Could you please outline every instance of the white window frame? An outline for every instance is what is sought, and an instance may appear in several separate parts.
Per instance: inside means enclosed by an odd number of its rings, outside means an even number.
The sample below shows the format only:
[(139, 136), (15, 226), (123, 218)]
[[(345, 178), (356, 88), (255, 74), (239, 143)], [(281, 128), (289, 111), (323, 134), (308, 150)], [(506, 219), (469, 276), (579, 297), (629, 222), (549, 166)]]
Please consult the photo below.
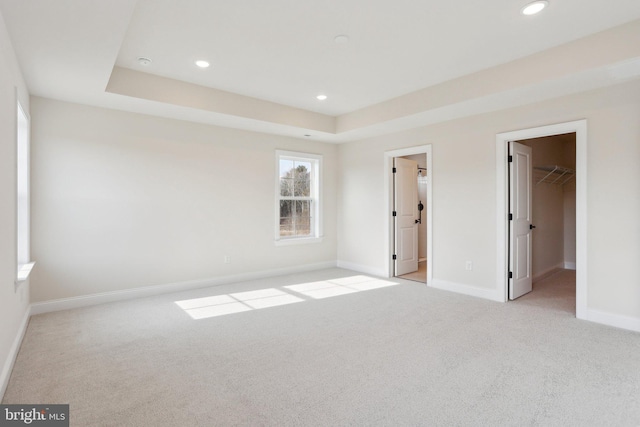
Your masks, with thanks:
[(30, 118), (23, 108), (19, 101), (17, 101), (16, 124), (16, 266), (15, 291), (23, 283), (27, 280), (35, 263), (31, 261), (30, 248)]
[[(280, 150), (276, 150), (275, 163), (275, 240), (276, 246), (293, 245), (298, 244), (317, 243), (321, 242), (323, 237), (322, 204), (322, 155), (299, 152)], [(312, 215), (311, 236), (280, 236), (280, 203), (281, 199), (280, 190), (280, 160), (295, 160), (311, 162), (311, 169), (310, 173), (311, 183)]]

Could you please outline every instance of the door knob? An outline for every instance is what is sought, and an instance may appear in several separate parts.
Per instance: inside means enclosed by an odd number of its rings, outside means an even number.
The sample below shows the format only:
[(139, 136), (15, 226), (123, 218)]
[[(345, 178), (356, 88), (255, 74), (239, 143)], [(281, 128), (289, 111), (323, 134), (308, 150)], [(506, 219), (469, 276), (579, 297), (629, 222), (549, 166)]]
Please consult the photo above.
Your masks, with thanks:
[(419, 219), (416, 219), (415, 222), (417, 224), (421, 224), (421, 215), (422, 211), (424, 208), (424, 206), (420, 200), (418, 206), (419, 215)]
[(537, 227), (534, 225), (530, 224), (529, 226), (530, 230), (534, 229)]

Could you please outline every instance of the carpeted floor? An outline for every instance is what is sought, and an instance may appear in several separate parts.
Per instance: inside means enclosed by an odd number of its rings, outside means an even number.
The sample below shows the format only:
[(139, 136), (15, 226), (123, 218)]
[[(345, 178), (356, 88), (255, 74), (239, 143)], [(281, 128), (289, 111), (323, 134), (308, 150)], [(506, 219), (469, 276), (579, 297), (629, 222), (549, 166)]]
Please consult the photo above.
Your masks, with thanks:
[(428, 288), (413, 281), (372, 279), (346, 270), (332, 269), (217, 287), (36, 316), (31, 319), (3, 403), (70, 403), (71, 426), (315, 426), (372, 425), (401, 426), (640, 426), (640, 334), (576, 320), (570, 294), (573, 272), (563, 271), (535, 285), (534, 292), (510, 303), (497, 303)]

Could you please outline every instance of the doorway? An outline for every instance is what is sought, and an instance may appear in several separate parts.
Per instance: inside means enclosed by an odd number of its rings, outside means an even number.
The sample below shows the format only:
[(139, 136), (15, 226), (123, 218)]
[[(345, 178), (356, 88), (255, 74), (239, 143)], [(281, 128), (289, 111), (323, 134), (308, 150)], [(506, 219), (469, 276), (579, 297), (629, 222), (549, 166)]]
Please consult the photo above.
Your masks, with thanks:
[(426, 228), (427, 220), (424, 207), (427, 200), (427, 193), (426, 189), (427, 179), (426, 154), (416, 154), (394, 158), (394, 167), (392, 172), (394, 177), (394, 192), (395, 250), (395, 276), (408, 280), (426, 283), (427, 270), (426, 249), (427, 232)]
[(432, 226), (432, 166), (431, 145), (427, 145), (385, 152), (385, 185), (387, 192), (388, 251), (387, 266), (389, 277), (398, 277), (423, 283), (429, 284), (433, 275), (431, 230)]
[[(510, 299), (510, 285), (512, 281), (509, 276), (514, 274), (513, 257), (510, 236), (511, 221), (509, 217), (511, 191), (509, 177), (510, 168), (508, 147), (511, 142), (568, 134), (575, 134), (575, 174), (573, 178), (575, 183), (575, 263), (576, 275), (575, 284), (576, 317), (586, 320), (587, 312), (586, 261), (587, 257), (586, 198), (586, 161), (587, 147), (586, 120), (572, 122), (499, 134), (496, 139), (497, 179), (497, 203), (498, 271), (503, 273), (498, 276), (499, 285), (502, 289), (505, 302)], [(529, 264), (527, 273), (530, 279), (534, 278), (533, 265)], [(538, 265), (538, 276), (542, 277), (545, 273), (543, 264)], [(567, 266), (574, 267), (572, 261), (567, 261)], [(531, 172), (530, 182), (534, 182), (535, 178)], [(539, 174), (545, 171), (540, 171), (535, 174), (540, 179)], [(537, 229), (531, 228), (534, 234)], [(520, 273), (521, 279), (524, 273)]]
[[(576, 211), (575, 207), (576, 133), (569, 133), (509, 142), (509, 259), (509, 299), (514, 300), (548, 285), (546, 279), (565, 270), (576, 270)], [(575, 302), (575, 283), (569, 283), (576, 275), (567, 271), (562, 282), (562, 291), (557, 286), (557, 290), (564, 298), (568, 292), (572, 294)], [(551, 287), (545, 291), (546, 299), (553, 297), (555, 288)], [(573, 306), (570, 311), (576, 313)]]

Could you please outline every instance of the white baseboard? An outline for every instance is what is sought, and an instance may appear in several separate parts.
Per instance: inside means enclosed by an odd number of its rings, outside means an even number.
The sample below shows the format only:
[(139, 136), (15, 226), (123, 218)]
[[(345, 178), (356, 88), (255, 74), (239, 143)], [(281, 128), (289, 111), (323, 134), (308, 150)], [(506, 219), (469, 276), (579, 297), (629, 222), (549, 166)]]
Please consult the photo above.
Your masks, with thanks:
[(388, 273), (383, 269), (376, 268), (362, 265), (350, 262), (338, 260), (337, 265), (338, 267), (350, 270), (379, 277), (388, 277)]
[(576, 262), (564, 262), (564, 269), (572, 270), (576, 270), (577, 269)]
[(501, 302), (505, 302), (505, 298), (499, 290), (486, 289), (464, 284), (455, 283), (437, 279), (433, 279), (428, 285), (428, 286), (439, 289), (454, 292), (461, 294), (477, 297), (493, 301)]
[(587, 320), (593, 322), (615, 327), (632, 331), (640, 332), (640, 318), (637, 318), (610, 313), (592, 309), (587, 309)]
[(304, 265), (225, 276), (215, 278), (203, 279), (123, 290), (93, 294), (75, 297), (58, 299), (35, 303), (31, 304), (31, 314), (34, 315), (107, 303), (182, 291), (264, 278), (336, 267), (336, 261), (330, 261), (321, 263)]
[(29, 307), (27, 307), (18, 331), (10, 349), (1, 371), (0, 376), (0, 402), (3, 400), (5, 392), (7, 388), (13, 368), (15, 362), (22, 343), (29, 321), (31, 313)]

